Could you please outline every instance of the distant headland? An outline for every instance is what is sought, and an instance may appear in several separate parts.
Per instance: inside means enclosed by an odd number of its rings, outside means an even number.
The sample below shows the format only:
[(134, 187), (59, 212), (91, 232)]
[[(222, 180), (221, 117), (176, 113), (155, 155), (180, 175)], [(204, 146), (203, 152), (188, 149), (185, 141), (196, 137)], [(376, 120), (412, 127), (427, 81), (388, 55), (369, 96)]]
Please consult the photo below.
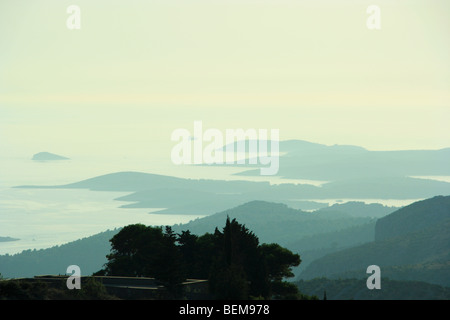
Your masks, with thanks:
[(9, 237), (4, 237), (0, 236), (0, 242), (8, 242), (13, 241), (17, 241), (20, 239)]
[(32, 159), (32, 160), (37, 161), (47, 161), (64, 160), (70, 160), (69, 158), (55, 154), (47, 152), (41, 152), (36, 154), (35, 154)]

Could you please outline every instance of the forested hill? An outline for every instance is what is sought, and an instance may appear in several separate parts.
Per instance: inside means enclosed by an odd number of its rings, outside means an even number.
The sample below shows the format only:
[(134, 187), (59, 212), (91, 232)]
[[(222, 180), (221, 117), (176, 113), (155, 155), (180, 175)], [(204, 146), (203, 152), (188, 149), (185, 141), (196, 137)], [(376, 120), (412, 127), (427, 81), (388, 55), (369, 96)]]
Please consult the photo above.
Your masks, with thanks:
[(416, 202), (397, 211), (378, 220), (376, 226), (376, 232), (375, 236), (377, 241), (383, 240), (422, 230), (428, 227), (439, 224), (450, 218), (450, 197), (438, 196), (431, 199)]
[(253, 201), (224, 211), (220, 212), (210, 216), (195, 220), (185, 224), (177, 225), (173, 226), (174, 231), (179, 232), (183, 230), (190, 230), (192, 233), (199, 234), (213, 230), (216, 226), (220, 226), (227, 217), (235, 218), (252, 230), (257, 234), (261, 241), (266, 243), (275, 242), (283, 244), (298, 240), (304, 237), (331, 232), (365, 224), (374, 220), (363, 213), (359, 216), (345, 213), (341, 210), (337, 211), (333, 210), (319, 210), (312, 212), (306, 212), (291, 208), (284, 204), (261, 201)]
[[(374, 264), (380, 266), (383, 275), (392, 279), (425, 281), (450, 287), (450, 196), (439, 196), (410, 205), (378, 220), (375, 234), (376, 240), (372, 242), (359, 246), (332, 253), (316, 260), (301, 273), (301, 279), (311, 279), (317, 277), (346, 278), (359, 278), (366, 277), (366, 267)], [(395, 235), (395, 230), (398, 230), (398, 236)]]
[(119, 232), (119, 229), (107, 231), (62, 245), (46, 249), (36, 250), (26, 250), (20, 253), (13, 255), (0, 255), (0, 272), (4, 278), (13, 278), (32, 277), (38, 275), (57, 274), (65, 274), (68, 266), (76, 264), (81, 268), (82, 275), (90, 275), (94, 272), (102, 268), (103, 264), (106, 263), (106, 255), (110, 253), (111, 246), (109, 241), (115, 234)]

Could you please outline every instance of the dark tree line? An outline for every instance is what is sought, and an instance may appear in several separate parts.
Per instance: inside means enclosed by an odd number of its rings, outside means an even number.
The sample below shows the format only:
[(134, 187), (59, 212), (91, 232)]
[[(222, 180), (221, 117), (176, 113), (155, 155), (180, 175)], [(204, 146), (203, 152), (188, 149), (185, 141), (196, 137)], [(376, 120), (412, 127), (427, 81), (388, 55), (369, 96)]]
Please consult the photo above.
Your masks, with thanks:
[(214, 233), (206, 233), (200, 236), (184, 231), (180, 234), (175, 234), (170, 227), (152, 227), (139, 224), (126, 226), (110, 240), (112, 247), (111, 252), (107, 257), (108, 261), (103, 269), (97, 275), (144, 277), (153, 277), (162, 284), (177, 298), (181, 293), (180, 284), (186, 279), (209, 279), (210, 294), (217, 299), (247, 299), (251, 298), (278, 299), (296, 299), (301, 297), (296, 286), (283, 280), (293, 276), (291, 268), (300, 264), (300, 256), (276, 244), (260, 244), (257, 236), (234, 219), (227, 218), (225, 226), (221, 232), (216, 228)]

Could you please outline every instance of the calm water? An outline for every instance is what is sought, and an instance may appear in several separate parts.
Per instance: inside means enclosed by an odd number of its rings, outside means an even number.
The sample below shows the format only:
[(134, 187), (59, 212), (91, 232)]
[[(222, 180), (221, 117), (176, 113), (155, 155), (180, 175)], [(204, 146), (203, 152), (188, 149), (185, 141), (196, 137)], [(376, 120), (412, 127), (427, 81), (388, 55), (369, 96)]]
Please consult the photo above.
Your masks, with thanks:
[[(102, 192), (83, 190), (32, 189), (18, 189), (12, 187), (20, 185), (56, 185), (70, 183), (104, 174), (121, 171), (137, 171), (170, 175), (188, 178), (243, 179), (246, 178), (230, 175), (241, 170), (231, 168), (197, 167), (192, 168), (175, 166), (166, 161), (154, 162), (145, 161), (137, 162), (126, 160), (112, 162), (110, 158), (98, 159), (82, 159), (54, 162), (36, 162), (23, 158), (10, 158), (2, 157), (0, 161), (1, 166), (0, 177), (0, 236), (7, 236), (21, 239), (13, 242), (0, 242), (0, 254), (14, 254), (26, 249), (41, 249), (63, 244), (107, 230), (134, 223), (141, 223), (149, 225), (168, 225), (187, 222), (201, 216), (151, 214), (152, 209), (130, 209), (118, 208), (123, 203), (113, 200), (126, 194), (119, 192)], [(273, 183), (292, 182), (319, 185), (324, 182), (305, 180), (288, 180), (266, 177), (247, 178), (260, 181), (265, 180)], [(405, 200), (391, 200), (365, 199), (367, 203), (377, 202), (392, 206), (402, 206), (413, 202), (417, 199)], [(332, 204), (341, 200), (345, 202), (355, 199), (328, 199), (318, 201)]]
[(117, 192), (102, 192), (83, 190), (31, 189), (18, 189), (12, 187), (20, 185), (56, 185), (70, 183), (100, 175), (120, 171), (136, 171), (151, 172), (147, 163), (128, 163), (124, 161), (112, 165), (110, 159), (78, 160), (51, 162), (35, 162), (28, 159), (6, 159), (1, 159), (0, 186), (0, 236), (7, 236), (20, 239), (12, 242), (0, 242), (0, 254), (12, 254), (27, 249), (40, 249), (62, 244), (111, 229), (134, 223), (143, 223), (149, 225), (168, 225), (187, 222), (199, 216), (151, 214), (152, 209), (123, 209), (118, 207), (124, 203), (113, 200), (126, 194)]
[[(36, 162), (26, 158), (13, 158), (1, 157), (0, 162), (1, 166), (0, 177), (0, 236), (21, 239), (13, 242), (0, 242), (0, 254), (12, 254), (28, 249), (41, 249), (63, 244), (107, 230), (134, 223), (141, 223), (149, 225), (169, 225), (186, 222), (203, 216), (151, 214), (158, 209), (132, 209), (118, 208), (124, 203), (113, 200), (128, 193), (117, 192), (102, 192), (85, 190), (43, 189), (20, 189), (12, 187), (20, 185), (57, 185), (71, 183), (105, 174), (122, 171), (136, 171), (170, 175), (187, 178), (246, 179), (230, 175), (241, 170), (226, 168), (200, 167), (189, 167), (175, 166), (166, 161), (146, 161), (138, 162), (125, 159), (96, 158), (76, 159), (66, 161)], [(294, 182), (291, 180), (272, 179), (274, 183)], [(294, 181), (319, 184), (322, 182), (308, 181)], [(251, 180), (268, 180), (259, 176)]]

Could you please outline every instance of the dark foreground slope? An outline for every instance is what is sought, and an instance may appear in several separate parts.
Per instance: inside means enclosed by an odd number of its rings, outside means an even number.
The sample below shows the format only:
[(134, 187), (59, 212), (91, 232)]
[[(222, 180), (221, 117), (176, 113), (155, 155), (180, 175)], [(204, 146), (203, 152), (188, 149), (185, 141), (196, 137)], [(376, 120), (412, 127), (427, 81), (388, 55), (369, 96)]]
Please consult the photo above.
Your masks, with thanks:
[(309, 281), (302, 280), (295, 282), (301, 292), (307, 295), (314, 295), (322, 299), (326, 293), (327, 300), (450, 300), (450, 288), (424, 282), (416, 281), (407, 281), (391, 280), (387, 278), (381, 278), (381, 290), (367, 290), (366, 279), (335, 279), (317, 278)]
[(359, 246), (332, 253), (314, 261), (299, 275), (303, 279), (312, 279), (317, 277), (340, 278), (362, 278), (367, 277), (366, 268), (374, 264), (381, 267), (382, 276), (388, 277), (392, 279), (424, 281), (450, 287), (450, 196), (440, 196), (411, 204), (377, 221), (375, 235), (375, 241)]

